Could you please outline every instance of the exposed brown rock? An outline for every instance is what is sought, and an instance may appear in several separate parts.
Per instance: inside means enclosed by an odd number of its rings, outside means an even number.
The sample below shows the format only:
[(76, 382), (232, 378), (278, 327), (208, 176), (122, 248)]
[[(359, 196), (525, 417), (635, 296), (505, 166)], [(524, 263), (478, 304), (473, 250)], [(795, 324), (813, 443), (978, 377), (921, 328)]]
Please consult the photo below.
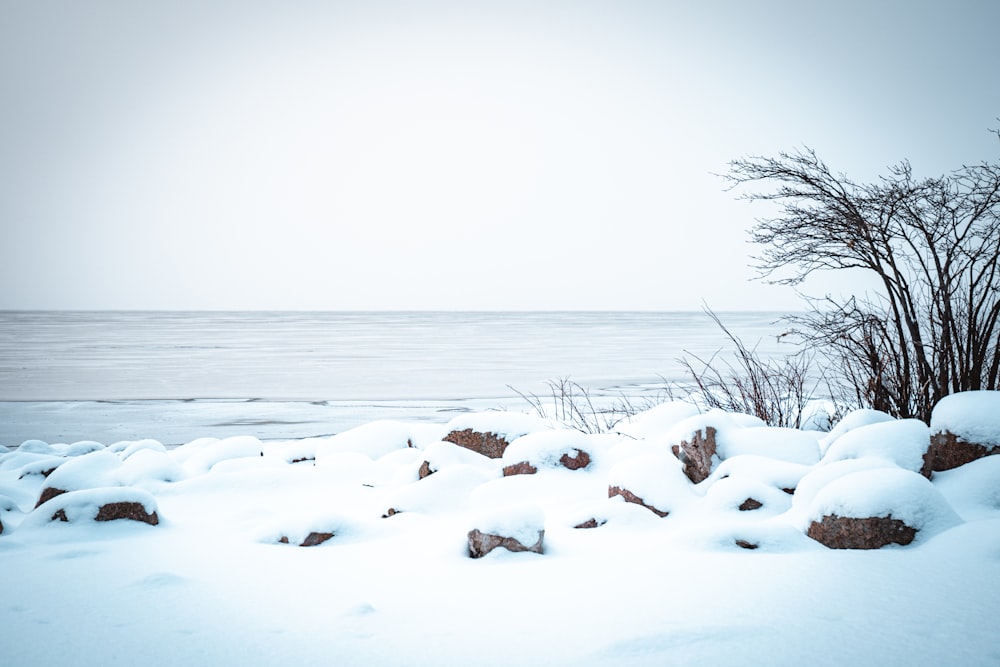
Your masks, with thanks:
[(571, 470), (575, 470), (585, 468), (591, 463), (591, 457), (587, 452), (578, 449), (574, 449), (575, 455), (572, 456), (568, 453), (564, 454), (560, 459), (560, 463), (565, 467)]
[[(303, 541), (297, 546), (306, 547), (315, 546), (324, 543), (336, 535), (334, 533), (318, 532), (310, 532)], [(283, 536), (278, 539), (278, 543), (289, 544), (290, 540), (287, 536)]]
[(64, 522), (68, 522), (68, 518), (66, 514), (64, 509), (60, 509), (55, 512), (52, 516), (50, 520), (54, 521), (58, 520)]
[(753, 550), (758, 548), (759, 544), (751, 542), (742, 539), (738, 539), (734, 541), (736, 545), (744, 549)]
[(610, 486), (608, 493), (609, 498), (619, 495), (623, 497), (625, 501), (637, 504), (648, 509), (659, 516), (664, 517), (668, 516), (669, 512), (660, 510), (651, 505), (647, 504), (644, 500), (627, 489), (616, 486)]
[(390, 507), (382, 516), (381, 518), (389, 518), (399, 513), (400, 513), (400, 511), (394, 508)]
[(44, 487), (41, 492), (35, 507), (36, 508), (51, 499), (67, 492), (67, 491), (53, 487)]
[(578, 529), (589, 529), (596, 528), (606, 523), (606, 520), (599, 520), (595, 518), (592, 518), (572, 527)]
[(750, 511), (754, 510), (759, 509), (763, 507), (763, 503), (752, 498), (748, 498), (737, 508), (741, 511)]
[(491, 432), (478, 432), (470, 428), (459, 431), (453, 431), (442, 439), (491, 458), (501, 458), (509, 443), (502, 437)]
[(877, 549), (892, 543), (903, 545), (911, 544), (918, 530), (909, 526), (900, 520), (890, 517), (875, 517), (861, 518), (843, 517), (836, 515), (825, 515), (821, 521), (812, 521), (806, 535), (832, 549)]
[(335, 534), (331, 532), (310, 532), (300, 545), (300, 546), (305, 547), (315, 546), (323, 543), (334, 537)]
[(920, 472), (930, 480), (933, 472), (953, 469), (989, 455), (1000, 454), (1000, 446), (989, 447), (981, 444), (966, 441), (959, 436), (947, 431), (931, 435), (930, 445), (924, 456), (924, 462)]
[(316, 458), (312, 457), (302, 457), (300, 458), (296, 458), (290, 461), (291, 464), (295, 464), (305, 462), (314, 462)]
[(425, 460), (420, 467), (418, 471), (418, 478), (423, 479), (429, 476), (435, 472), (437, 472), (430, 467), (430, 462)]
[(789, 495), (794, 495), (796, 489), (795, 488), (787, 487), (780, 489), (785, 493)]
[(526, 461), (523, 461), (503, 467), (503, 476), (510, 476), (522, 474), (534, 474), (538, 472), (538, 469), (530, 463)]
[(709, 425), (704, 431), (700, 429), (693, 434), (690, 441), (684, 440), (678, 445), (672, 445), (673, 454), (683, 463), (683, 473), (694, 483), (699, 483), (710, 476), (712, 469), (712, 459), (717, 450), (716, 438), (717, 430)]
[(515, 538), (480, 532), (477, 528), (468, 533), (469, 553), (472, 558), (480, 558), (498, 547), (502, 547), (513, 552), (523, 552), (527, 551), (541, 554), (544, 535), (544, 530), (539, 530), (537, 541), (528, 547)]
[(159, 520), (156, 512), (147, 513), (142, 503), (130, 501), (108, 503), (101, 506), (95, 519), (97, 521), (109, 521), (122, 519), (143, 522), (152, 525), (158, 525)]

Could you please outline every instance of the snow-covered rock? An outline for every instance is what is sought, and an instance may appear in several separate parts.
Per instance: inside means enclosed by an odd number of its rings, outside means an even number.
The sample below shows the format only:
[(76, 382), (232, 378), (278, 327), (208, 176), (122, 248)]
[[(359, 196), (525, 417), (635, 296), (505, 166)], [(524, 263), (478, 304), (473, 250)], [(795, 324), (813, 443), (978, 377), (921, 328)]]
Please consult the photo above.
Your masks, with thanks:
[(631, 459), (615, 465), (609, 473), (608, 497), (621, 496), (624, 500), (645, 507), (661, 517), (665, 517), (678, 508), (687, 505), (695, 499), (695, 493), (689, 479), (684, 474), (682, 466), (677, 459), (665, 454), (654, 454)]
[(934, 485), (920, 474), (907, 470), (886, 467), (854, 472), (830, 482), (815, 497), (809, 509), (810, 524), (807, 533), (812, 538), (832, 548), (871, 549), (894, 543), (904, 546), (914, 541), (919, 534), (923, 540), (963, 522)]
[(543, 553), (543, 545), (545, 529), (544, 513), (538, 506), (528, 504), (515, 507), (506, 507), (498, 511), (483, 512), (472, 518), (473, 528), (468, 532), (469, 555), (473, 558), (481, 558), (495, 549), (503, 548), (513, 552), (526, 552)]
[(931, 419), (931, 444), (925, 456), (923, 472), (928, 478), (936, 471), (950, 470), (986, 456), (1000, 453), (1000, 391), (968, 391), (945, 396), (934, 408)]

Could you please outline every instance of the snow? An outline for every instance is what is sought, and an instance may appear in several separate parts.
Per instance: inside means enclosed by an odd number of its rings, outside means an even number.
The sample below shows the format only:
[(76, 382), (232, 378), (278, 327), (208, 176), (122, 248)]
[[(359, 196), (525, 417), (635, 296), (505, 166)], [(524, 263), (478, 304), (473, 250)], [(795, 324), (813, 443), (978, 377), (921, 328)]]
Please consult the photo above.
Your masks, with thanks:
[(922, 468), (924, 462), (923, 458), (930, 444), (930, 433), (928, 427), (918, 419), (904, 419), (873, 423), (853, 429), (834, 441), (827, 450), (823, 459), (829, 462), (847, 459), (866, 458), (883, 458), (907, 470), (918, 471)]
[[(1000, 664), (994, 625), (1000, 606), (1000, 456), (988, 457), (926, 479), (911, 467), (928, 427), (868, 414), (851, 414), (828, 435), (764, 427), (751, 419), (723, 413), (693, 416), (670, 403), (622, 426), (620, 433), (585, 436), (524, 413), (474, 413), (443, 424), (380, 421), (330, 437), (261, 442), (253, 437), (201, 438), (170, 450), (151, 440), (62, 445), (34, 441), (0, 455), (0, 624), (4, 629), (3, 664), (106, 666), (198, 664), (249, 667), (280, 664), (557, 665), (769, 664), (773, 665)], [(828, 549), (804, 535), (809, 520), (827, 514), (896, 517), (920, 529), (914, 544), (865, 552)], [(718, 427), (723, 451), (710, 478), (692, 485), (669, 448), (669, 439), (684, 422)], [(473, 528), (512, 536), (529, 545), (545, 530), (544, 555), (495, 551), (482, 559), (468, 558), (467, 532)], [(465, 427), (511, 437), (503, 460), (493, 460), (440, 440), (449, 431)], [(158, 512), (158, 527), (125, 520), (94, 522), (98, 505), (129, 499)], [(572, 471), (551, 463), (569, 449), (582, 449), (594, 458), (589, 467)], [(619, 485), (670, 514), (664, 518), (607, 492)], [(516, 459), (538, 462), (538, 473), (502, 477), (500, 468)], [(71, 489), (34, 510), (41, 489), (57, 482)], [(297, 547), (312, 532), (335, 534), (319, 546)], [(758, 510), (738, 510), (747, 497), (764, 503)], [(435, 473), (418, 480), (417, 470), (426, 459)], [(46, 480), (40, 469), (60, 463)], [(50, 520), (62, 508), (69, 522)], [(574, 528), (593, 518), (598, 528)]]
[(947, 396), (937, 403), (933, 409), (930, 426), (933, 433), (950, 432), (969, 442), (989, 446), (1000, 446), (1000, 391), (970, 391)]

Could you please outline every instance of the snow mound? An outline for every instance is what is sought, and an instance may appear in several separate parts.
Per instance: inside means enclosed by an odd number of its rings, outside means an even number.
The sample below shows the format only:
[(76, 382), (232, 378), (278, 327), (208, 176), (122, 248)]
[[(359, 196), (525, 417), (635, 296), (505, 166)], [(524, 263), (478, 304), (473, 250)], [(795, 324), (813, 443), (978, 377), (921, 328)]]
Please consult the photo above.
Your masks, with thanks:
[[(253, 436), (236, 436), (228, 438), (206, 442), (202, 440), (194, 441), (175, 450), (175, 457), (181, 457), (181, 464), (190, 474), (201, 474), (209, 472), (216, 464), (234, 459), (262, 456), (263, 450), (261, 441)], [(194, 450), (189, 457), (187, 452), (179, 451), (190, 446)]]
[(375, 460), (395, 450), (417, 447), (421, 440), (422, 431), (417, 432), (412, 424), (388, 420), (378, 420), (340, 433), (329, 438), (324, 442), (317, 444), (315, 451), (315, 457), (318, 464), (326, 457), (339, 453), (361, 453)]
[(440, 441), (427, 446), (423, 451), (423, 458), (428, 464), (430, 471), (439, 471), (451, 466), (462, 465), (477, 467), (483, 470), (495, 472), (498, 468), (498, 461), (466, 448), (450, 442)]
[(98, 487), (121, 486), (118, 475), (122, 465), (122, 461), (118, 456), (110, 452), (102, 450), (89, 453), (69, 460), (54, 470), (45, 483), (45, 487), (67, 491), (73, 491)]
[(744, 476), (735, 476), (721, 479), (708, 488), (703, 503), (705, 508), (717, 512), (734, 513), (739, 516), (757, 519), (766, 516), (775, 516), (784, 512), (790, 508), (792, 503), (791, 496), (783, 491), (754, 477)]
[(961, 519), (931, 482), (918, 473), (897, 468), (877, 468), (850, 473), (830, 482), (816, 496), (809, 507), (808, 518), (812, 521), (821, 521), (823, 517), (832, 515), (851, 518), (890, 517), (899, 520), (918, 531), (918, 539), (924, 539), (962, 523)]
[(136, 453), (142, 451), (151, 451), (163, 453), (167, 451), (165, 445), (154, 439), (144, 439), (136, 441), (122, 441), (109, 446), (108, 450), (118, 454), (123, 461), (127, 460)]
[(860, 459), (847, 459), (817, 466), (801, 478), (795, 490), (792, 501), (793, 518), (798, 519), (800, 524), (804, 528), (808, 523), (808, 514), (813, 501), (823, 488), (830, 483), (844, 476), (861, 471), (884, 468), (895, 468), (895, 463), (881, 458), (862, 458)]
[(501, 437), (509, 443), (523, 435), (552, 428), (552, 424), (547, 420), (529, 413), (503, 411), (472, 412), (458, 416), (448, 422), (444, 430), (448, 433), (470, 429), (480, 433), (492, 433), (497, 436)]
[(934, 473), (934, 484), (948, 500), (952, 506), (965, 520), (983, 520), (993, 518), (1000, 518), (1000, 456), (987, 456), (951, 470)]
[(930, 430), (935, 434), (947, 431), (968, 442), (989, 446), (1000, 446), (1000, 391), (969, 391), (949, 395), (943, 398), (937, 403), (932, 412)]
[(846, 414), (828, 434), (819, 441), (821, 451), (824, 455), (829, 448), (834, 442), (845, 434), (855, 429), (877, 423), (895, 421), (895, 418), (884, 412), (871, 409), (857, 409)]
[(632, 458), (616, 465), (609, 471), (608, 486), (628, 491), (642, 501), (644, 505), (653, 507), (660, 512), (674, 512), (692, 503), (697, 497), (692, 484), (684, 474), (681, 463), (673, 456), (666, 454), (654, 454)]
[(837, 439), (828, 449), (824, 457), (824, 462), (871, 457), (885, 459), (902, 468), (913, 471), (920, 471), (924, 463), (924, 456), (930, 444), (930, 429), (918, 419), (905, 419), (871, 424), (854, 429)]
[(821, 457), (815, 435), (797, 429), (762, 426), (747, 428), (728, 429), (717, 435), (718, 454), (723, 460), (742, 455), (755, 455), (797, 464), (810, 465), (817, 463)]
[(151, 482), (176, 482), (184, 479), (186, 475), (183, 469), (165, 452), (149, 447), (144, 447), (132, 451), (124, 461), (117, 474), (119, 480), (124, 484), (130, 486), (143, 486)]
[(440, 469), (430, 476), (402, 487), (388, 497), (387, 506), (395, 513), (405, 512), (442, 513), (465, 511), (469, 504), (469, 498), (474, 489), (487, 482), (496, 478), (496, 472), (480, 466), (456, 463)]
[(627, 423), (620, 424), (617, 429), (620, 433), (638, 439), (649, 439), (667, 436), (676, 425), (684, 420), (698, 415), (700, 411), (694, 404), (682, 401), (671, 401), (659, 405), (643, 412), (638, 413), (630, 418)]
[(719, 480), (728, 477), (744, 477), (754, 479), (779, 489), (794, 490), (799, 484), (800, 480), (812, 470), (811, 466), (755, 455), (738, 455), (721, 462), (709, 478), (702, 482), (701, 486), (710, 486)]
[(591, 455), (593, 448), (588, 436), (578, 431), (566, 429), (540, 431), (522, 436), (513, 441), (506, 449), (501, 459), (503, 465), (510, 465), (522, 462), (527, 462), (536, 467), (552, 468), (561, 466), (560, 459), (564, 456), (575, 457), (578, 451)]

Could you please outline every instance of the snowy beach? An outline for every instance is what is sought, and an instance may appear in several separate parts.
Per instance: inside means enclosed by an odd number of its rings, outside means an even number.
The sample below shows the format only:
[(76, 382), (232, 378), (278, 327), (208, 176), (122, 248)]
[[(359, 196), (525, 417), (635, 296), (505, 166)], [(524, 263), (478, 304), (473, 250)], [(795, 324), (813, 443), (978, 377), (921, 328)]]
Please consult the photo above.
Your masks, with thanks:
[[(0, 621), (5, 629), (4, 661), (18, 665), (272, 665), (276, 664), (555, 665), (769, 664), (774, 665), (1000, 665), (994, 622), (1000, 607), (1000, 458), (992, 455), (927, 477), (920, 474), (934, 430), (956, 429), (1000, 449), (999, 394), (984, 392), (955, 396), (931, 427), (865, 410), (850, 414), (830, 433), (769, 428), (747, 416), (707, 413), (685, 403), (667, 403), (635, 417), (608, 434), (586, 435), (534, 415), (512, 411), (470, 412), (442, 424), (375, 421), (328, 438), (262, 442), (253, 436), (199, 439), (170, 450), (155, 441), (53, 445), (34, 440), (0, 455), (0, 570), (6, 575)], [(912, 531), (910, 542), (871, 550), (831, 549), (806, 535), (810, 524), (833, 512), (848, 517), (900, 517)], [(719, 444), (707, 478), (695, 484), (671, 449), (712, 424)], [(470, 534), (475, 529), (538, 543), (540, 554), (496, 548), (481, 558), (470, 558)], [(493, 434), (509, 442), (499, 459), (454, 443), (462, 432)], [(127, 506), (130, 519), (100, 520), (108, 508)]]

